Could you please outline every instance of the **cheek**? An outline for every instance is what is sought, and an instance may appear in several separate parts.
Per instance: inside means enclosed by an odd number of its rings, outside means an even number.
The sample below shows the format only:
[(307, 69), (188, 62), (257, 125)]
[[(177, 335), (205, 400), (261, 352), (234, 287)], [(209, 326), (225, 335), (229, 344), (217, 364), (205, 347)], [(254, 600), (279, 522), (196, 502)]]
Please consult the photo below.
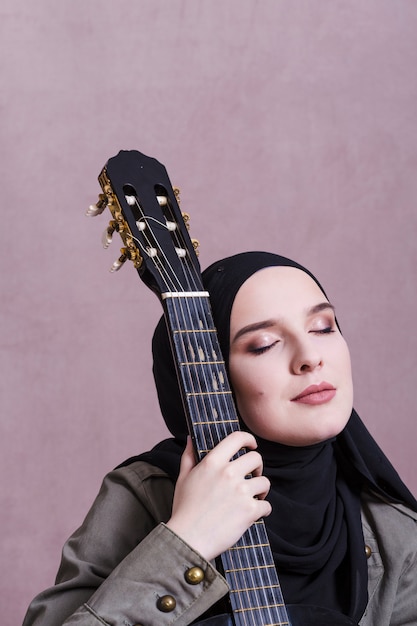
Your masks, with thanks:
[(339, 379), (342, 384), (343, 396), (345, 409), (349, 418), (353, 405), (353, 386), (350, 353), (346, 342), (343, 340), (338, 353), (339, 373)]
[(350, 353), (347, 345), (344, 339), (340, 347), (339, 352), (337, 356), (340, 364), (340, 372), (341, 376), (345, 379), (347, 386), (352, 386), (352, 374)]
[(230, 359), (229, 367), (230, 381), (238, 406), (240, 410), (255, 398), (261, 394), (259, 376), (257, 376), (253, 368), (243, 363), (242, 360), (235, 359), (237, 360)]
[(268, 404), (271, 400), (271, 396), (268, 392), (268, 375), (272, 370), (265, 372), (260, 366), (254, 367), (252, 362), (246, 366), (240, 360), (238, 369), (233, 367), (233, 362), (230, 361), (229, 371), (230, 373), (230, 381), (234, 392), (238, 413), (248, 429), (258, 435), (263, 436), (263, 433), (259, 432), (260, 425), (268, 420), (269, 411), (267, 409)]

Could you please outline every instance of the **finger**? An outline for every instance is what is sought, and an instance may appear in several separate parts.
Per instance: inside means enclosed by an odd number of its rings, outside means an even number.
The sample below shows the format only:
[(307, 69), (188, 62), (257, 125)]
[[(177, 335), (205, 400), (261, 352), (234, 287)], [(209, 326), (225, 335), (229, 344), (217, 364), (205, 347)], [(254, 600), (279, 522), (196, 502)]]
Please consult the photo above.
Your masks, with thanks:
[(249, 495), (260, 500), (264, 500), (268, 494), (270, 489), (270, 482), (268, 478), (264, 476), (252, 478), (247, 479), (246, 486), (248, 490)]
[(259, 500), (260, 508), (260, 517), (266, 517), (270, 515), (272, 511), (272, 507), (270, 503), (266, 500), (261, 500), (260, 502)]
[(212, 458), (217, 457), (223, 460), (229, 460), (236, 455), (239, 450), (246, 448), (254, 450), (257, 446), (256, 438), (250, 433), (243, 431), (235, 431), (218, 443), (209, 454)]
[(196, 461), (192, 442), (191, 437), (188, 436), (186, 446), (182, 455), (180, 465), (180, 473), (181, 477), (185, 477), (196, 465)]
[(258, 476), (262, 475), (263, 469), (263, 461), (262, 457), (258, 452), (254, 451), (249, 451), (242, 455), (232, 461), (234, 469), (242, 475), (245, 476), (249, 475), (254, 476)]

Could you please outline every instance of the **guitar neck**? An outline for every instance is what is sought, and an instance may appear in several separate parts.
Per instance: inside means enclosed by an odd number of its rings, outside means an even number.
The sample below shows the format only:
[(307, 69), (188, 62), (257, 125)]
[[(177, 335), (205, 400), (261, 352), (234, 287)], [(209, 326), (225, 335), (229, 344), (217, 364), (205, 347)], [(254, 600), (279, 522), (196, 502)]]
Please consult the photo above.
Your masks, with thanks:
[(177, 371), (185, 408), (189, 431), (193, 440), (198, 460), (202, 459), (208, 452), (230, 433), (240, 429), (232, 395), (228, 380), (225, 366), (218, 343), (216, 330), (213, 324), (208, 295), (201, 291), (200, 295), (184, 296), (173, 294), (168, 297), (164, 296), (164, 306), (170, 333), (173, 351), (176, 358)]
[[(163, 294), (162, 298), (178, 372), (188, 425), (198, 460), (200, 460), (227, 435), (241, 429), (212, 317), (208, 294), (196, 292), (184, 294)], [(230, 598), (236, 626), (283, 625), (289, 622), (263, 520), (259, 520), (249, 528), (236, 544), (221, 555), (224, 573), (230, 588)], [(237, 454), (245, 454), (244, 449)]]

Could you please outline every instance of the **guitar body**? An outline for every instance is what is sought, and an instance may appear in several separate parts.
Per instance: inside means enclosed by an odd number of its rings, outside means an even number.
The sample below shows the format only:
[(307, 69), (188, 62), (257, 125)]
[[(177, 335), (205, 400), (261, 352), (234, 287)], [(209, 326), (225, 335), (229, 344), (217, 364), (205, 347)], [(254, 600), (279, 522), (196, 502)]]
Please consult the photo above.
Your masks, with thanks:
[[(287, 605), (287, 610), (290, 620), (289, 626), (356, 626), (356, 623), (348, 617), (327, 609), (319, 607), (304, 605)], [(209, 618), (196, 623), (196, 626), (235, 626), (232, 616), (228, 614), (223, 614), (218, 616)]]

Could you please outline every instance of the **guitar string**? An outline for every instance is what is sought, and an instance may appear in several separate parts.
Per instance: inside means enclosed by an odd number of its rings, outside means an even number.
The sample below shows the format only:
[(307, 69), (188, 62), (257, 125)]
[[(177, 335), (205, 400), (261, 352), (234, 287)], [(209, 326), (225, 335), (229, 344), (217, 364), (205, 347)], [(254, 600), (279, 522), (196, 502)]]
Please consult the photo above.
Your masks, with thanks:
[[(177, 327), (181, 328), (180, 322), (178, 316), (178, 309), (179, 307), (182, 319), (182, 325), (187, 322), (185, 313), (187, 309), (189, 317), (187, 318), (191, 320), (190, 313), (189, 299), (185, 299), (185, 303), (181, 298), (179, 303), (175, 302), (173, 309), (176, 314), (177, 320)], [(174, 282), (170, 276), (169, 272), (165, 270), (164, 266), (161, 261), (158, 265), (157, 261), (159, 261), (158, 257), (148, 255), (153, 261), (165, 283), (169, 288), (169, 283), (174, 286)], [(186, 270), (185, 273), (188, 277), (189, 281), (189, 285), (192, 285), (195, 274), (195, 268), (193, 272), (187, 266), (189, 263), (189, 258), (187, 254), (186, 258), (185, 267)], [(153, 219), (160, 225), (165, 226), (157, 220), (148, 217), (143, 214), (143, 218), (147, 224), (149, 229), (151, 232), (155, 241), (157, 241), (157, 238), (153, 232), (149, 224), (149, 219)], [(209, 357), (211, 351), (205, 340), (205, 336), (204, 332), (201, 336), (202, 340), (203, 345), (204, 343), (205, 354)], [(222, 376), (224, 376), (223, 372), (220, 372), (216, 359), (215, 366), (217, 370), (216, 375), (218, 383), (221, 385)], [(180, 286), (180, 282), (164, 253), (163, 252), (162, 247), (161, 249), (166, 262), (171, 269), (171, 276), (175, 276), (178, 283)], [(202, 429), (201, 435), (203, 440), (205, 441), (205, 448), (207, 449), (211, 448), (208, 445), (205, 432), (205, 429)], [(208, 398), (211, 409), (212, 415), (214, 415), (215, 408), (211, 400), (211, 395)], [(252, 587), (254, 588), (259, 585), (255, 585), (255, 581), (253, 578), (253, 572), (252, 568), (248, 562), (249, 571), (251, 572), (253, 583)], [(241, 556), (242, 550), (238, 550), (240, 567), (243, 568), (244, 567), (243, 562)], [(194, 308), (194, 313), (198, 313), (198, 308), (196, 307), (195, 298), (191, 300), (192, 307)], [(146, 232), (142, 230), (142, 233), (147, 241), (146, 241), (149, 245), (150, 248), (152, 248), (151, 241), (144, 233)], [(198, 341), (195, 341), (194, 350), (199, 354), (198, 346)], [(183, 346), (184, 355), (188, 354), (187, 353), (185, 342), (182, 340)], [(216, 425), (217, 435), (220, 441), (221, 436), (217, 424)], [(209, 384), (207, 378), (204, 366), (203, 371), (207, 386)], [(194, 386), (194, 377), (190, 375), (190, 384)], [(179, 243), (178, 231), (179, 230), (175, 230), (175, 236)], [(183, 248), (186, 250), (187, 246), (185, 244), (185, 240), (181, 242)], [(245, 623), (247, 623), (246, 617), (250, 615), (243, 613)], [(207, 411), (204, 401), (202, 407), (205, 412)], [(203, 299), (199, 298), (200, 302), (201, 306), (203, 303)], [(138, 208), (143, 212), (138, 202)], [(204, 315), (204, 322), (206, 323), (206, 318)], [(209, 330), (206, 324), (205, 330)], [(196, 340), (198, 336), (194, 333)], [(213, 440), (210, 446), (213, 447)], [(201, 382), (200, 384), (200, 394), (201, 392)], [(209, 385), (210, 386), (206, 388), (211, 388), (213, 386)], [(144, 249), (147, 254), (146, 247), (145, 249)], [(182, 339), (182, 336), (182, 332), (180, 335)], [(208, 416), (207, 417), (207, 421), (209, 421)], [(194, 288), (195, 286), (195, 280), (194, 282)], [(204, 308), (202, 305), (200, 308)], [(202, 356), (199, 353), (200, 358)], [(139, 245), (141, 243), (138, 241)], [(260, 541), (257, 542), (260, 544)]]
[[(253, 568), (247, 557), (247, 551), (237, 550), (238, 560), (239, 561), (238, 565), (242, 571), (249, 571), (252, 579), (252, 589), (259, 588), (259, 581), (254, 578), (253, 572)], [(203, 334), (202, 338), (205, 350), (205, 354), (209, 357), (210, 354), (213, 348), (211, 344), (209, 346), (205, 341), (205, 337), (209, 338), (213, 335), (207, 334), (208, 335)], [(243, 621), (248, 624), (248, 619), (251, 615), (254, 622), (254, 626), (256, 626), (256, 615), (251, 613), (241, 613), (240, 616), (243, 617)], [(269, 606), (267, 599), (261, 605), (259, 602), (258, 595), (255, 593), (256, 600), (258, 604), (258, 608), (265, 605)], [(184, 319), (184, 307), (181, 301), (179, 307), (181, 310), (182, 316)], [(195, 299), (191, 300), (191, 305), (197, 311)], [(221, 383), (220, 371), (217, 371), (217, 377), (218, 383)], [(195, 272), (195, 269), (191, 270), (187, 268), (192, 277)], [(257, 532), (258, 538), (257, 544), (261, 546), (261, 541), (258, 533)], [(206, 324), (205, 330), (210, 330), (207, 326), (207, 321), (204, 316), (204, 321)], [(217, 359), (215, 361), (215, 367), (219, 370)], [(236, 555), (236, 553), (230, 552), (229, 553), (231, 557)], [(253, 593), (248, 592), (248, 595), (253, 598)], [(255, 525), (254, 528), (258, 531), (259, 525)], [(210, 404), (212, 405), (211, 396), (209, 396)], [(267, 569), (268, 578), (270, 578), (269, 574), (271, 573)], [(237, 580), (239, 587), (241, 586), (239, 579)], [(239, 592), (238, 596), (241, 601), (241, 595)], [(182, 242), (185, 249), (186, 247), (185, 242)], [(224, 376), (225, 372), (221, 372), (222, 376)], [(187, 256), (187, 264), (189, 265), (188, 260)], [(202, 298), (200, 303), (202, 306)], [(206, 407), (204, 403), (204, 411)], [(219, 433), (216, 434), (219, 438)], [(200, 306), (201, 309), (205, 307)], [(212, 406), (212, 413), (214, 407)], [(244, 557), (242, 560), (242, 553)], [(197, 348), (197, 343), (195, 347)], [(206, 443), (206, 448), (208, 447)]]
[[(147, 249), (141, 243), (137, 238), (134, 238), (138, 243), (145, 254), (153, 261), (155, 266), (169, 291), (185, 291), (182, 287), (181, 282), (177, 276), (163, 249), (159, 244), (159, 249), (162, 254), (163, 260), (157, 256), (153, 256), (149, 254)], [(158, 243), (158, 238), (149, 222), (151, 219), (161, 226), (169, 230), (167, 225), (154, 218), (150, 218), (144, 214), (142, 207), (136, 197), (135, 201), (137, 208), (142, 215), (142, 219), (146, 224), (152, 236), (155, 243)], [(190, 280), (195, 277), (195, 272), (189, 271), (187, 275), (189, 282), (189, 290), (197, 290), (197, 285), (195, 280)], [(143, 229), (142, 234), (149, 249), (154, 247), (153, 243), (147, 234)], [(182, 246), (186, 250), (185, 240), (180, 241), (178, 237), (178, 228), (172, 233), (177, 240), (178, 247)], [(183, 338), (183, 333), (180, 334), (184, 356), (189, 352)], [(177, 314), (176, 323), (179, 330), (185, 324), (181, 324)], [(180, 307), (183, 310), (184, 303), (181, 298)], [(170, 271), (164, 267), (164, 260)], [(185, 303), (188, 308), (188, 298)], [(185, 321), (184, 310), (182, 316)], [(208, 448), (207, 441), (204, 447)], [(171, 280), (173, 276), (176, 280)], [(192, 379), (189, 383), (193, 384)], [(189, 315), (190, 318), (190, 311), (188, 311)], [(205, 382), (208, 386), (208, 381)], [(174, 305), (173, 309), (176, 310)], [(188, 262), (188, 256), (186, 258)]]
[[(168, 291), (185, 291), (182, 287), (181, 282), (176, 274), (164, 251), (163, 246), (159, 245), (159, 250), (162, 256), (162, 260), (158, 255), (155, 256), (151, 254), (151, 250), (154, 248), (155, 244), (159, 244), (157, 236), (150, 223), (151, 220), (168, 231), (168, 225), (152, 217), (146, 216), (137, 198), (135, 198), (135, 203), (143, 221), (147, 226), (152, 236), (153, 242), (145, 230), (141, 230), (146, 245), (144, 246), (135, 236), (134, 239), (139, 245), (143, 253), (152, 260)], [(184, 357), (188, 351), (183, 340), (183, 333), (180, 334)], [(177, 314), (176, 323), (177, 328), (181, 329), (181, 325)], [(194, 284), (189, 282), (189, 288), (196, 288), (196, 284), (194, 280)], [(178, 242), (177, 230), (174, 232)], [(188, 278), (194, 276), (189, 272)]]
[[(251, 538), (251, 543), (262, 547), (256, 550), (256, 554), (257, 562), (260, 562), (261, 566), (266, 567), (267, 577), (270, 589), (276, 589), (280, 597), (279, 599), (282, 603), (282, 607), (278, 607), (279, 619), (280, 623), (288, 622), (288, 616), (283, 602), (282, 593), (276, 573), (274, 564), (267, 537), (265, 524), (254, 524), (249, 530), (251, 536), (255, 535), (255, 539)], [(248, 557), (248, 551), (243, 551), (243, 559), (241, 558), (242, 550), (238, 550), (239, 560), (240, 565), (243, 566), (243, 561), (252, 574), (251, 564)], [(227, 372), (221, 372), (216, 358), (215, 364), (217, 380), (220, 382), (220, 373), (225, 376)], [(211, 334), (203, 335), (203, 342), (205, 337), (210, 338), (213, 336)], [(209, 354), (212, 346), (206, 348), (206, 354)], [(262, 603), (271, 606), (267, 599)], [(183, 247), (186, 248), (185, 242), (182, 242)], [(266, 549), (262, 546), (266, 542)], [(227, 405), (225, 410), (230, 411)], [(216, 346), (218, 352), (220, 352), (218, 346)], [(272, 564), (273, 568), (270, 567)]]
[[(188, 319), (190, 319), (190, 303), (186, 299), (185, 304), (181, 298), (179, 302), (174, 300), (172, 308), (176, 317), (176, 327), (179, 328), (187, 327), (186, 317), (185, 313), (188, 312)], [(206, 429), (202, 428), (200, 431), (200, 436), (204, 443), (204, 447), (206, 450), (213, 447), (214, 443), (212, 439), (210, 446), (207, 441)], [(186, 266), (190, 264), (188, 256), (186, 257), (185, 270), (185, 274), (188, 275), (189, 284), (195, 272), (192, 272), (190, 267)], [(195, 354), (194, 359), (198, 354), (200, 362), (202, 361), (197, 339), (196, 335), (193, 349)], [(206, 356), (209, 357), (211, 352), (207, 345), (204, 333), (202, 343), (203, 343)], [(180, 341), (185, 356), (187, 352), (186, 346), (181, 333), (180, 335)], [(208, 403), (211, 408), (212, 415), (214, 415), (213, 404), (211, 400), (211, 396), (208, 396)], [(203, 410), (203, 413), (207, 411), (207, 407), (206, 402), (202, 401), (202, 407), (199, 408)], [(191, 304), (194, 309), (194, 314), (198, 313), (196, 305), (193, 298)], [(195, 383), (194, 376), (190, 374), (190, 384), (192, 388)], [(217, 437), (220, 441), (220, 432), (217, 424), (215, 422), (215, 428), (217, 432)], [(203, 325), (204, 330), (207, 330), (207, 323), (204, 315), (204, 324), (201, 319), (200, 321)], [(203, 366), (203, 373), (206, 385), (209, 385), (205, 371)], [(247, 622), (247, 615), (243, 612), (244, 622)], [(152, 231), (148, 221), (147, 223), (156, 241), (157, 239)], [(175, 237), (178, 243), (178, 231), (175, 231)], [(220, 384), (221, 378), (217, 372), (217, 379)], [(201, 385), (201, 381), (199, 381), (200, 390), (199, 388), (200, 395), (202, 390)], [(200, 306), (203, 302), (202, 299), (198, 299)], [(147, 243), (151, 243), (149, 239), (146, 234)], [(209, 421), (207, 414), (205, 422)], [(159, 266), (159, 272), (162, 273), (161, 270), (161, 266)], [(166, 277), (164, 277), (164, 282), (167, 283)], [(211, 385), (206, 387), (211, 389)], [(155, 257), (151, 258), (155, 261)], [(195, 388), (194, 393), (197, 391)]]
[[(203, 352), (209, 360), (213, 349), (212, 343), (209, 342), (211, 335), (203, 333), (204, 334), (195, 333), (195, 348), (199, 355), (199, 359), (201, 362), (201, 354), (198, 348), (198, 339), (200, 336)], [(212, 396), (208, 396), (208, 400), (206, 404), (203, 400), (201, 409), (203, 410), (203, 414), (206, 414), (207, 410), (207, 404), (210, 408), (212, 414), (210, 419), (209, 415), (205, 415), (206, 421), (211, 421), (213, 424), (213, 417), (220, 414), (223, 417), (229, 413), (219, 408), (218, 412), (213, 401)], [(243, 611), (239, 613), (239, 620), (242, 625), (246, 624), (249, 626), (249, 622), (248, 620), (251, 614)], [(197, 313), (199, 308), (204, 309), (202, 299), (199, 298), (191, 301), (191, 306)], [(231, 587), (239, 590), (242, 585), (239, 580), (237, 574), (231, 574), (237, 583)], [(216, 431), (218, 442), (222, 438), (219, 431), (220, 430), (214, 418), (214, 427)], [(201, 321), (203, 324), (203, 330), (209, 331), (206, 315)], [(237, 598), (240, 602), (238, 608), (243, 609), (241, 592), (237, 592)], [(218, 382), (217, 384), (221, 386), (221, 381), (220, 372), (218, 371), (214, 374), (216, 377)], [(217, 361), (219, 354), (216, 354), (217, 358), (214, 361), (214, 368), (218, 369)], [(206, 441), (205, 446), (206, 449), (212, 447), (213, 441), (208, 445)], [(176, 306), (183, 309), (182, 303), (180, 303)], [(203, 439), (206, 440), (206, 437), (203, 431)], [(231, 551), (228, 555), (232, 556)], [(184, 310), (182, 310), (182, 314), (184, 315)], [(212, 389), (211, 383), (209, 389)], [(225, 426), (222, 430), (226, 430)], [(206, 380), (207, 383), (207, 376), (205, 376)], [(201, 381), (200, 383), (200, 390), (201, 388)], [(242, 561), (240, 565), (242, 568)], [(203, 371), (205, 369), (203, 365)]]
[[(229, 555), (232, 563), (237, 560), (237, 569), (243, 572), (249, 572), (251, 579), (251, 585), (245, 585), (255, 591), (247, 591), (248, 599), (252, 598), (251, 605), (253, 605), (253, 596), (255, 592), (255, 601), (258, 606), (258, 611), (262, 607), (269, 606), (267, 599), (260, 604), (259, 597), (259, 591), (260, 587), (259, 582), (254, 575), (253, 564), (250, 563), (248, 557), (248, 550), (238, 549), (234, 551), (230, 550)], [(240, 612), (241, 621), (249, 625), (248, 620), (252, 619), (255, 626), (256, 626), (256, 614), (251, 612)], [(211, 335), (207, 334), (202, 337), (207, 356), (212, 349), (212, 345), (208, 345), (204, 340), (207, 335), (209, 339)], [(233, 576), (237, 584), (238, 590), (242, 587), (242, 583), (238, 576), (239, 572), (233, 572)], [(242, 600), (242, 592), (238, 591), (237, 595), (240, 601), (240, 608), (243, 609)], [(221, 385), (220, 373), (218, 370), (217, 375), (217, 379)], [(215, 363), (215, 367), (219, 370), (216, 358)], [(258, 535), (258, 545), (261, 546), (261, 542)], [(268, 576), (269, 579), (269, 571), (266, 569)], [(193, 300), (192, 304), (197, 308)], [(226, 372), (222, 372), (223, 377)], [(257, 530), (258, 525), (254, 526)], [(266, 592), (261, 588), (263, 593)]]

